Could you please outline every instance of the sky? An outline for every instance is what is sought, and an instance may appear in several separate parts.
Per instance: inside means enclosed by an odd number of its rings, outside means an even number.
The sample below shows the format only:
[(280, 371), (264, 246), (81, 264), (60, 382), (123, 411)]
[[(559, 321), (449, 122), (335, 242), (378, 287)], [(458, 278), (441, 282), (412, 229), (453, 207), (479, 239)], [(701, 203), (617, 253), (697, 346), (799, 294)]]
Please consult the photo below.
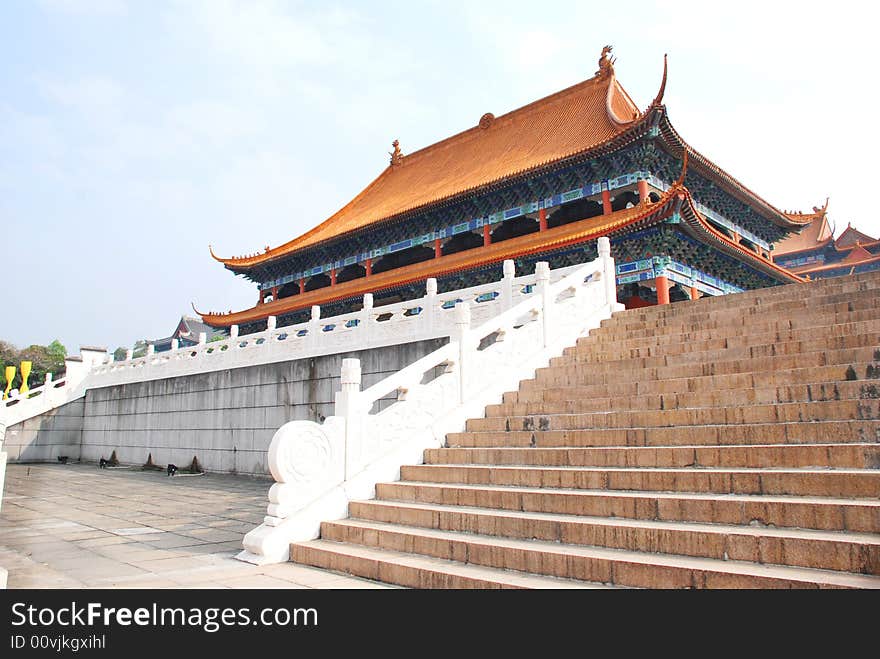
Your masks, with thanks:
[(167, 337), (193, 303), (202, 310), (244, 309), (257, 302), (257, 285), (237, 277), (210, 258), (208, 244), (222, 257), (255, 252), (301, 235), (344, 205), (386, 167), (394, 138), (406, 154), (475, 125), (484, 113), (502, 114), (594, 75), (602, 45), (614, 45), (617, 78), (641, 107), (648, 106), (659, 88), (664, 52), (669, 54), (669, 79), (665, 101), (673, 124), (688, 143), (778, 208), (808, 211), (830, 197), (829, 215), (840, 234), (848, 223), (880, 238), (880, 218), (873, 208), (875, 153), (880, 153), (880, 133), (874, 125), (880, 47), (875, 33), (879, 10), (867, 2), (640, 1), (513, 1), (299, 2), (288, 0), (2, 0), (0, 8), (0, 244), (5, 281), (0, 291), (0, 338), (22, 347), (60, 339), (74, 355), (80, 345), (129, 346), (139, 339)]

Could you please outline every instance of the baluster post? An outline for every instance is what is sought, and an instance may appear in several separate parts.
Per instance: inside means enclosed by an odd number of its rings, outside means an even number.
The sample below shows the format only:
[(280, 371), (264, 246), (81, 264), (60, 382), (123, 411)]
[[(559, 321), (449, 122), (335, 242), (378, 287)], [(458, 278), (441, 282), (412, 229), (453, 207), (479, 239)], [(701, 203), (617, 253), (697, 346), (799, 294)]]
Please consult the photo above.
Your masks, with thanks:
[(459, 399), (462, 404), (466, 399), (468, 388), (467, 382), (469, 361), (469, 336), (471, 320), (471, 313), (469, 304), (466, 302), (461, 302), (456, 305), (455, 310), (455, 337), (458, 341), (459, 345), (458, 365), (459, 381)]
[(321, 309), (319, 305), (313, 305), (311, 308), (311, 316), (308, 327), (308, 346), (315, 348), (319, 345), (320, 338), (320, 327)]
[(345, 422), (344, 471), (344, 480), (347, 480), (358, 471), (361, 466), (362, 447), (361, 436), (361, 428), (363, 421), (363, 413), (359, 405), (359, 397), (362, 381), (360, 360), (355, 358), (342, 360), (342, 365), (340, 377), (340, 390), (335, 397), (335, 416), (342, 417)]
[(508, 311), (513, 305), (513, 282), (515, 275), (515, 265), (513, 260), (508, 259), (503, 261), (503, 274), (501, 296), (502, 296), (501, 305), (502, 311)]
[(372, 332), (372, 327), (371, 318), (374, 300), (373, 299), (373, 294), (368, 293), (363, 296), (363, 306), (360, 313), (358, 329), (361, 330), (362, 341), (362, 345), (368, 345), (369, 340)]
[(545, 348), (549, 345), (552, 319), (552, 304), (549, 287), (550, 279), (550, 271), (548, 262), (538, 262), (536, 265), (535, 275), (538, 292), (541, 302), (542, 336), (542, 343)]
[(436, 316), (437, 312), (436, 308), (437, 286), (437, 280), (433, 278), (426, 279), (426, 295), (423, 301), (424, 305), (423, 318), (420, 324), (424, 331), (421, 333), (433, 336), (436, 323)]
[(597, 244), (599, 257), (602, 262), (602, 275), (605, 280), (605, 291), (606, 303), (612, 307), (617, 303), (616, 269), (614, 261), (611, 257), (610, 239), (607, 237), (600, 237)]

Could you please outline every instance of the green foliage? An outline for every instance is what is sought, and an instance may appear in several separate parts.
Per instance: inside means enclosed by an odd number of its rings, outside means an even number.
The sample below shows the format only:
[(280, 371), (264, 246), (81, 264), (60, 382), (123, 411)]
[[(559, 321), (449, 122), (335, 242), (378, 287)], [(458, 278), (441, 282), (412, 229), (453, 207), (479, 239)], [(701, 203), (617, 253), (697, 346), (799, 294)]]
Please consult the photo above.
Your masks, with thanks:
[(224, 340), (229, 337), (224, 333), (218, 333), (207, 340), (208, 343), (215, 342)]
[(30, 388), (40, 386), (44, 383), (46, 373), (53, 373), (53, 379), (60, 379), (65, 373), (65, 358), (67, 354), (66, 349), (57, 339), (47, 346), (32, 345), (20, 350), (8, 342), (0, 341), (0, 389), (5, 391), (7, 384), (5, 376), (5, 366), (16, 366), (16, 374), (12, 384), (12, 389), (20, 389), (21, 383), (21, 361), (32, 361), (32, 369), (27, 381)]
[(118, 347), (113, 353), (113, 357), (114, 361), (124, 361), (126, 358), (127, 349), (123, 347)]

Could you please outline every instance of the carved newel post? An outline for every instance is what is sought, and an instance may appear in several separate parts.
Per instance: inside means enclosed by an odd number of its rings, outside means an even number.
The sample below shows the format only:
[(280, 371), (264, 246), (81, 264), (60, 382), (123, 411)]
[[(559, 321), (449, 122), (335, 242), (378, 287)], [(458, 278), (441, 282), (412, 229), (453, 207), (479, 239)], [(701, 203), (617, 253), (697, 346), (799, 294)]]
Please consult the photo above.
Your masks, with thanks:
[(505, 312), (513, 306), (513, 282), (515, 275), (515, 266), (514, 261), (508, 259), (503, 262), (502, 298), (502, 308)]
[(345, 464), (344, 481), (348, 479), (362, 468), (362, 446), (361, 435), (362, 425), (362, 411), (358, 403), (362, 377), (360, 359), (342, 359), (342, 364), (340, 381), (341, 389), (335, 396), (335, 416), (343, 418), (345, 423), (345, 441), (344, 446)]
[(535, 274), (538, 293), (541, 301), (542, 333), (542, 343), (545, 348), (549, 345), (552, 320), (552, 314), (551, 310), (552, 304), (550, 297), (549, 287), (550, 283), (550, 270), (548, 262), (537, 262)]
[(436, 278), (427, 278), (426, 283), (425, 310), (424, 317), (426, 325), (424, 329), (428, 334), (433, 334), (437, 312), (436, 298), (438, 289)]
[(606, 237), (600, 237), (597, 242), (598, 248), (598, 254), (603, 263), (603, 271), (602, 275), (605, 281), (605, 290), (606, 302), (610, 305), (617, 304), (616, 270), (614, 262), (611, 256), (610, 238)]
[(318, 304), (311, 307), (311, 315), (308, 328), (307, 343), (310, 346), (315, 346), (319, 345), (320, 337), (320, 328), (321, 308)]

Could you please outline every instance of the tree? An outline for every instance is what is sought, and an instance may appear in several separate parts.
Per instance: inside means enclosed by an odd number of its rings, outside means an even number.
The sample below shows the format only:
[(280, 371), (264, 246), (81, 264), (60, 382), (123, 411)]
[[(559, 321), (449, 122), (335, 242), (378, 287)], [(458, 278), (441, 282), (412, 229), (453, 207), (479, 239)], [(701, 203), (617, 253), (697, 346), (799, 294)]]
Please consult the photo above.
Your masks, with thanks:
[(20, 367), (22, 361), (32, 361), (32, 368), (28, 380), (29, 387), (41, 386), (44, 382), (46, 373), (52, 373), (54, 379), (58, 379), (65, 374), (65, 364), (64, 360), (67, 354), (66, 349), (57, 339), (47, 346), (33, 345), (19, 351), (14, 345), (4, 341), (0, 341), (0, 381), (0, 389), (5, 390), (7, 383), (5, 377), (5, 366), (16, 366), (16, 374), (12, 385), (12, 389), (20, 389), (22, 382)]
[(125, 361), (127, 353), (127, 349), (123, 347), (118, 347), (113, 353), (113, 357), (114, 361)]
[(63, 345), (56, 339), (46, 346), (48, 356), (51, 362), (51, 372), (59, 378), (65, 371), (65, 360), (67, 356), (67, 351), (64, 345)]
[(133, 350), (133, 358), (137, 358), (145, 356), (147, 351), (148, 342), (147, 338), (136, 341)]

